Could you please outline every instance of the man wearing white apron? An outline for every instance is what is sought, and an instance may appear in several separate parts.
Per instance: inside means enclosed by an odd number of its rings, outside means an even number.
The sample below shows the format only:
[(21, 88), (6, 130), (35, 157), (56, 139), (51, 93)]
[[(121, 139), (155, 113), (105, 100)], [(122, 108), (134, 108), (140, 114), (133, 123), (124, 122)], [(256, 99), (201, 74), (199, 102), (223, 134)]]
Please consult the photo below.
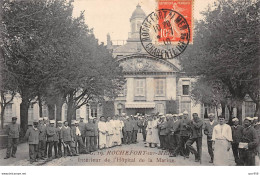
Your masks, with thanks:
[(225, 117), (223, 116), (219, 116), (219, 124), (214, 127), (213, 130), (212, 137), (214, 152), (214, 165), (223, 166), (227, 166), (229, 165), (228, 160), (229, 162), (229, 157), (230, 153), (229, 152), (231, 147), (232, 137), (232, 131), (230, 126), (226, 124), (225, 123)]

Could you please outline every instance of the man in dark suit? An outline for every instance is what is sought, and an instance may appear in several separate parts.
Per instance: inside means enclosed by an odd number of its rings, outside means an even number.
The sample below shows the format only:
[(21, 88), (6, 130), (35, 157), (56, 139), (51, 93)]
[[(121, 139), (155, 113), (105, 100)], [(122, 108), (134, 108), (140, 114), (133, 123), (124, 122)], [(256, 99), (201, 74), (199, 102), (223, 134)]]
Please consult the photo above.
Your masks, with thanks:
[(50, 124), (47, 128), (46, 133), (47, 131), (47, 135), (48, 149), (48, 159), (50, 159), (51, 161), (52, 157), (52, 150), (54, 145), (54, 141), (57, 141), (56, 132), (56, 128), (54, 126), (55, 122), (54, 120), (50, 120)]
[[(187, 142), (186, 143), (187, 147), (191, 153), (193, 153), (195, 156), (195, 162), (199, 162), (201, 160), (202, 144), (202, 131), (203, 121), (199, 118), (197, 113), (193, 113), (192, 116), (193, 116), (193, 120), (190, 124), (191, 131), (191, 135)], [(192, 145), (195, 141), (196, 143), (197, 150), (194, 149)]]
[(12, 117), (12, 123), (7, 126), (7, 130), (6, 130), (8, 137), (8, 142), (6, 156), (4, 159), (6, 159), (10, 158), (10, 156), (14, 158), (16, 158), (15, 154), (16, 154), (18, 142), (19, 142), (20, 125), (16, 123), (17, 119), (17, 117)]
[(132, 138), (133, 125), (132, 122), (131, 122), (129, 117), (127, 116), (126, 115), (126, 120), (124, 122), (124, 131), (126, 135), (126, 139), (125, 144), (131, 144)]
[(138, 126), (138, 117), (136, 114), (133, 118), (132, 122), (131, 120), (133, 126), (132, 137), (132, 143), (137, 143), (137, 135), (139, 127)]
[(162, 115), (158, 125), (159, 133), (160, 147), (161, 149), (166, 150), (167, 146), (166, 144), (166, 140), (167, 132), (166, 134), (167, 120), (166, 122), (165, 117), (166, 116)]
[(205, 123), (204, 134), (207, 135), (207, 140), (208, 152), (211, 158), (211, 161), (210, 159), (209, 163), (213, 163), (214, 157), (214, 155), (212, 145), (213, 141), (212, 140), (212, 136), (213, 128), (219, 123), (214, 120), (215, 116), (213, 113), (211, 113), (207, 116), (209, 116), (209, 121), (208, 121)]
[(240, 164), (239, 159), (240, 161), (238, 147), (239, 146), (239, 142), (241, 141), (243, 133), (243, 128), (244, 130), (243, 126), (239, 125), (239, 121), (238, 118), (233, 118), (232, 121), (234, 125), (232, 127), (231, 125), (232, 133), (232, 138), (233, 140), (231, 144), (232, 144), (232, 149), (236, 164), (238, 165)]
[(249, 117), (246, 117), (245, 121), (244, 119), (244, 124), (245, 128), (243, 129), (243, 133), (241, 141), (242, 143), (246, 143), (246, 145), (242, 148), (239, 149), (241, 165), (248, 166), (255, 166), (255, 161), (256, 149), (259, 143), (257, 132), (252, 125), (253, 121), (253, 118)]
[(44, 160), (46, 147), (47, 131), (46, 133), (47, 127), (44, 125), (43, 118), (39, 118), (39, 123), (38, 127), (39, 131), (39, 137), (38, 152), (38, 158), (42, 160)]
[(61, 138), (62, 134), (61, 136), (62, 126), (62, 121), (57, 121), (57, 128), (58, 142), (58, 158), (62, 157), (62, 136)]

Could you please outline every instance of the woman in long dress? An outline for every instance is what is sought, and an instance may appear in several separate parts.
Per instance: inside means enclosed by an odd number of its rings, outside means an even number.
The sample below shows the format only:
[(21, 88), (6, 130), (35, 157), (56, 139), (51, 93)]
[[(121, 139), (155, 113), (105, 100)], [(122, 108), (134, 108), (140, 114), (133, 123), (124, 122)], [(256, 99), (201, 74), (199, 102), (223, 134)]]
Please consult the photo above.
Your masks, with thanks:
[(219, 124), (214, 127), (213, 130), (212, 137), (214, 152), (214, 162), (213, 160), (214, 165), (222, 166), (226, 166), (229, 165), (230, 151), (232, 139), (232, 131), (230, 126), (226, 124), (225, 123), (225, 117), (223, 116), (219, 116)]

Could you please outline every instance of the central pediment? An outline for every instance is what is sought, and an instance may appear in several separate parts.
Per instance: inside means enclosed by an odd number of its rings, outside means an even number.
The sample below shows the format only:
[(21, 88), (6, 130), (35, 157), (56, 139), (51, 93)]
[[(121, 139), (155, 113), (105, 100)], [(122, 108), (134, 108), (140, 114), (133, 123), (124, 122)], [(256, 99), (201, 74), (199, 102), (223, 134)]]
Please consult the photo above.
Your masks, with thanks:
[(165, 72), (165, 73), (170, 72), (179, 72), (180, 70), (173, 64), (166, 60), (156, 58), (146, 55), (142, 55), (138, 54), (140, 55), (131, 55), (123, 57), (117, 60), (118, 61), (120, 66), (123, 68), (123, 72)]

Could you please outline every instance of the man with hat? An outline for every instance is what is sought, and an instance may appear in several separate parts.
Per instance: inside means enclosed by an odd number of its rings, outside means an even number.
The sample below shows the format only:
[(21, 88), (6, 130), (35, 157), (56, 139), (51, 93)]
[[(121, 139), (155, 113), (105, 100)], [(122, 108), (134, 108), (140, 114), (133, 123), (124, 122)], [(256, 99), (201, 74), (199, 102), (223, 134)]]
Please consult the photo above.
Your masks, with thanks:
[(235, 160), (235, 162), (238, 166), (239, 164), (239, 154), (238, 150), (239, 142), (241, 142), (242, 137), (243, 133), (243, 128), (244, 130), (243, 126), (239, 125), (239, 121), (238, 118), (233, 118), (232, 121), (234, 125), (232, 127), (231, 125), (232, 133), (232, 138), (233, 140), (231, 144), (232, 144), (232, 149)]
[(39, 129), (39, 138), (38, 151), (38, 155), (39, 159), (40, 159), (44, 160), (46, 147), (46, 142), (47, 134), (46, 130), (47, 132), (47, 127), (44, 125), (43, 118), (39, 118), (38, 131)]
[(49, 127), (48, 125), (46, 131), (47, 135), (48, 151), (48, 159), (51, 160), (52, 160), (52, 151), (54, 144), (55, 139), (57, 139), (56, 136), (56, 130), (55, 126), (54, 128), (55, 122), (54, 120), (50, 120)]
[(210, 156), (211, 160), (210, 159), (209, 163), (213, 163), (214, 157), (213, 149), (212, 144), (213, 146), (212, 135), (213, 129), (218, 123), (218, 122), (214, 120), (215, 116), (213, 113), (211, 113), (207, 116), (209, 117), (209, 121), (205, 122), (204, 134), (207, 136), (207, 142), (208, 152)]
[(86, 123), (84, 121), (84, 116), (83, 118), (81, 115), (80, 120), (78, 124), (79, 129), (80, 129), (82, 140), (85, 146), (86, 140)]
[(34, 121), (33, 122), (33, 126), (28, 129), (27, 130), (25, 136), (26, 139), (28, 139), (29, 149), (29, 153), (30, 161), (31, 165), (32, 163), (37, 161), (38, 149), (39, 139), (39, 135), (40, 133), (38, 127), (38, 121), (36, 120)]
[(177, 118), (178, 115), (177, 114), (173, 114), (170, 118), (169, 127), (168, 125), (169, 129), (169, 148), (170, 156), (168, 157), (176, 157), (176, 153), (174, 153), (174, 151), (177, 147), (179, 143), (180, 137), (178, 127), (180, 121)]
[(71, 123), (72, 127), (71, 126), (73, 138), (74, 142), (75, 140), (76, 151), (80, 154), (88, 154), (89, 152), (90, 151), (86, 151), (86, 148), (82, 140), (81, 133), (81, 132), (79, 128), (79, 122), (75, 120), (76, 121), (74, 121)]
[(131, 144), (132, 140), (132, 135), (133, 127), (132, 122), (131, 122), (129, 117), (127, 116), (126, 115), (126, 119), (124, 123), (124, 131), (126, 135), (126, 139), (125, 144)]
[(240, 162), (242, 165), (249, 166), (255, 166), (255, 157), (256, 149), (259, 143), (257, 133), (253, 126), (252, 127), (253, 118), (249, 117), (246, 117), (245, 121), (244, 119), (244, 124), (245, 128), (243, 129), (243, 133), (241, 141), (239, 144)]
[[(180, 141), (177, 147), (174, 151), (174, 155), (178, 154), (180, 152), (185, 158), (189, 158), (189, 150), (186, 146), (186, 142), (187, 142), (190, 136), (190, 127), (191, 121), (192, 120), (188, 119), (188, 112), (185, 110), (183, 113), (183, 119), (181, 119), (176, 128), (176, 130), (179, 129), (180, 131)], [(181, 114), (180, 116), (182, 116)]]
[(165, 116), (163, 115), (161, 115), (161, 117), (158, 123), (159, 135), (160, 144), (160, 148), (163, 150), (166, 150), (167, 147), (166, 142), (166, 135), (167, 137), (166, 131), (167, 121), (166, 123)]
[(139, 121), (139, 126), (141, 129), (142, 134), (143, 138), (143, 141), (146, 141), (146, 134), (147, 120), (144, 116), (142, 116)]
[[(49, 121), (48, 117), (43, 117), (43, 124), (46, 128), (46, 131), (49, 125)], [(46, 159), (47, 157), (47, 150), (49, 142), (46, 141), (45, 145), (44, 156)]]
[(138, 126), (138, 117), (139, 116), (135, 115), (133, 120), (132, 121), (133, 128), (132, 135), (132, 143), (136, 144), (137, 142), (137, 135), (139, 127)]
[(56, 127), (58, 138), (58, 158), (62, 157), (62, 132), (61, 134), (62, 130), (62, 121), (57, 121), (57, 129)]
[(75, 148), (76, 147), (72, 145), (72, 141), (74, 141), (73, 138), (73, 134), (71, 129), (68, 125), (68, 122), (66, 121), (64, 121), (64, 125), (61, 130), (61, 136), (62, 142), (64, 146), (64, 157), (67, 157), (67, 155), (72, 156), (77, 156)]
[(10, 158), (10, 156), (14, 158), (16, 158), (15, 154), (16, 154), (18, 142), (19, 142), (19, 138), (20, 128), (19, 124), (15, 123), (17, 122), (17, 117), (12, 117), (12, 123), (7, 126), (7, 130), (6, 130), (8, 137), (8, 142), (6, 156), (4, 159), (6, 159)]

